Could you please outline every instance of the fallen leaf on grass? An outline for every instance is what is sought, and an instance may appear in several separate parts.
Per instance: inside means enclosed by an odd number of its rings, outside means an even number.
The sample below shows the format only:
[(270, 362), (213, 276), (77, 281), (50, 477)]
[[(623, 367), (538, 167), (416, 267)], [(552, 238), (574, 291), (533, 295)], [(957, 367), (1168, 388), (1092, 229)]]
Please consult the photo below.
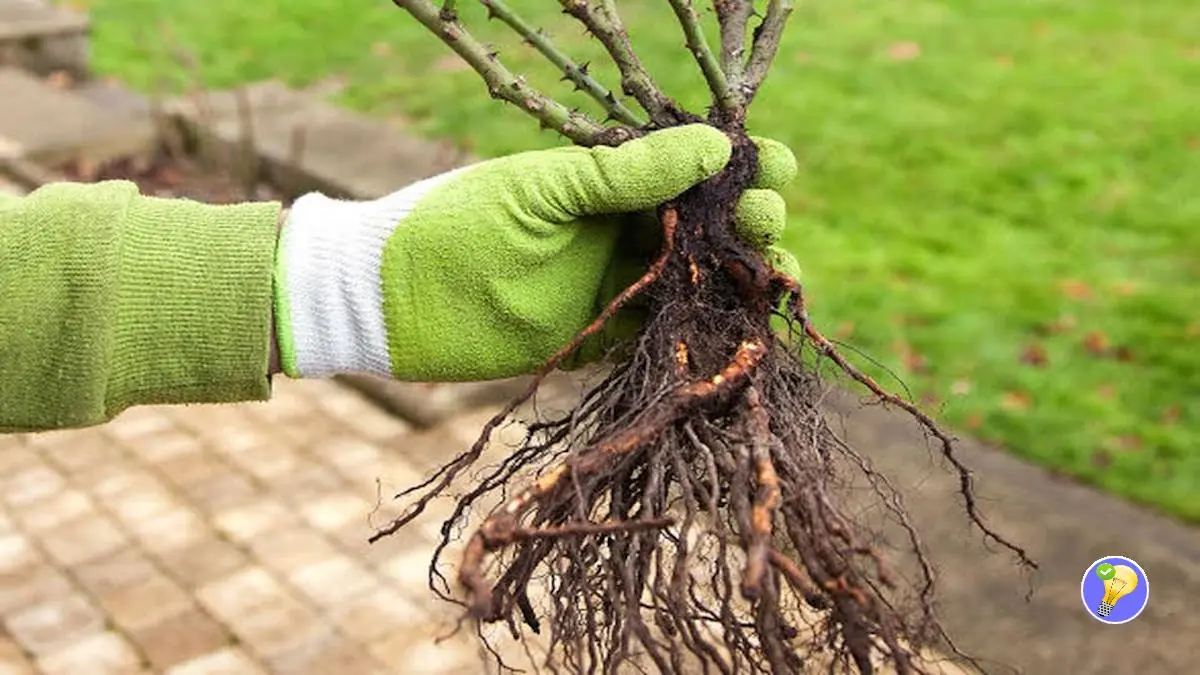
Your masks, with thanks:
[(856, 327), (855, 322), (847, 320), (840, 323), (834, 330), (834, 337), (840, 340), (846, 340), (853, 336)]
[(921, 54), (921, 46), (915, 42), (909, 41), (902, 42), (894, 43), (888, 47), (887, 52), (888, 58), (894, 61), (909, 61), (918, 58)]
[(1120, 345), (1113, 350), (1112, 354), (1115, 359), (1121, 362), (1131, 362), (1134, 358), (1134, 356), (1132, 348), (1126, 345)]
[(925, 357), (913, 349), (907, 342), (901, 341), (896, 341), (893, 345), (893, 351), (900, 356), (905, 368), (911, 372), (916, 373), (924, 373), (927, 369), (927, 361)]
[(1086, 350), (1096, 356), (1103, 356), (1107, 354), (1110, 347), (1110, 340), (1102, 331), (1090, 331), (1083, 339), (1082, 343)]
[(1017, 391), (1011, 391), (1006, 393), (1001, 397), (1000, 406), (1006, 410), (1017, 412), (1027, 410), (1030, 406), (1032, 402), (1032, 398), (1028, 393)]
[(1112, 457), (1109, 452), (1102, 450), (1091, 452), (1090, 461), (1093, 467), (1100, 469), (1108, 468), (1112, 463)]
[(1112, 285), (1113, 292), (1117, 295), (1123, 297), (1128, 297), (1137, 293), (1141, 284), (1132, 280), (1123, 280)]
[(982, 424), (983, 419), (981, 413), (977, 412), (972, 412), (965, 418), (964, 425), (967, 429), (972, 430), (978, 429)]
[(1059, 286), (1064, 295), (1073, 300), (1080, 301), (1089, 300), (1092, 296), (1092, 290), (1091, 286), (1081, 280), (1073, 279), (1068, 279), (1060, 282)]
[(1044, 346), (1038, 343), (1033, 343), (1025, 347), (1022, 351), (1019, 358), (1021, 362), (1036, 367), (1043, 367), (1049, 364), (1048, 354)]
[(1105, 400), (1110, 400), (1114, 398), (1116, 393), (1115, 387), (1110, 384), (1103, 384), (1096, 388), (1096, 395)]
[(392, 55), (392, 47), (390, 43), (379, 41), (372, 43), (370, 50), (373, 55), (377, 57), (388, 57)]
[(433, 65), (435, 70), (442, 72), (459, 72), (470, 69), (470, 65), (465, 61), (456, 55), (448, 55), (437, 60)]
[(1143, 440), (1138, 436), (1131, 434), (1126, 434), (1116, 438), (1113, 445), (1120, 450), (1127, 451), (1139, 450), (1143, 445)]
[(1077, 327), (1078, 323), (1077, 318), (1072, 314), (1065, 314), (1049, 322), (1036, 327), (1035, 332), (1042, 335), (1053, 335), (1065, 333), (1070, 331)]
[(1161, 417), (1161, 422), (1167, 426), (1172, 426), (1178, 422), (1182, 415), (1182, 411), (1181, 406), (1177, 404), (1173, 404), (1164, 410)]
[(970, 393), (972, 388), (972, 384), (970, 380), (963, 378), (955, 380), (952, 384), (951, 389), (952, 394), (959, 396), (964, 396)]

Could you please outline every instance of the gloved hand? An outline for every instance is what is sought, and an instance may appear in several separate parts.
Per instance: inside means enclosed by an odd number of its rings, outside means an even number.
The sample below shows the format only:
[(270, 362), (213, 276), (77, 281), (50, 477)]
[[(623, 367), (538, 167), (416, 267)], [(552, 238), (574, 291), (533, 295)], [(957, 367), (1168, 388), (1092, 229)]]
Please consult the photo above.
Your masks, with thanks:
[[(314, 377), (361, 371), (403, 380), (432, 381), (485, 380), (532, 372), (590, 322), (616, 290), (615, 279), (633, 280), (645, 266), (645, 258), (616, 245), (623, 232), (646, 224), (645, 212), (719, 172), (729, 160), (732, 145), (724, 134), (704, 124), (662, 130), (614, 148), (567, 147), (518, 154), (473, 165), (421, 181), (376, 201), (346, 202), (311, 193), (295, 201), (282, 230), (276, 266), (276, 325), (283, 371), (291, 377)], [(775, 191), (796, 174), (795, 158), (785, 145), (758, 139), (760, 166), (754, 189), (745, 191), (736, 209), (737, 230), (744, 239), (763, 250), (776, 269), (793, 276), (799, 272), (795, 259), (774, 245), (786, 222), (783, 198)]]

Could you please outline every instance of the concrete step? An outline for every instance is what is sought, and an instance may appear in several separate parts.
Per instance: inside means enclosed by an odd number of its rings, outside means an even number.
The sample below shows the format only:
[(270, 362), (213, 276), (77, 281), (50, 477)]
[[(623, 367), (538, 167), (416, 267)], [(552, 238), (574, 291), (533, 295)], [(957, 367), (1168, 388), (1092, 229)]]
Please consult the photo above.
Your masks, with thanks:
[(17, 66), (43, 75), (60, 69), (82, 78), (87, 73), (89, 20), (85, 14), (56, 6), (46, 0), (0, 0), (0, 66)]
[(252, 141), (271, 181), (289, 195), (318, 189), (328, 194), (360, 198), (379, 197), (408, 184), (462, 165), (467, 157), (451, 147), (399, 133), (384, 122), (348, 111), (324, 101), (320, 94), (293, 90), (278, 82), (268, 81), (245, 86), (241, 91), (212, 92), (184, 97), (167, 102), (165, 109), (222, 146), (237, 147), (248, 139)]
[(153, 149), (156, 139), (153, 124), (144, 116), (133, 115), (124, 109), (102, 107), (69, 90), (58, 89), (30, 74), (11, 67), (0, 68), (0, 101), (19, 101), (21, 105), (0, 105), (0, 147), (4, 147), (6, 153), (46, 166), (52, 166), (76, 159), (92, 163), (99, 163), (119, 156), (140, 154)]

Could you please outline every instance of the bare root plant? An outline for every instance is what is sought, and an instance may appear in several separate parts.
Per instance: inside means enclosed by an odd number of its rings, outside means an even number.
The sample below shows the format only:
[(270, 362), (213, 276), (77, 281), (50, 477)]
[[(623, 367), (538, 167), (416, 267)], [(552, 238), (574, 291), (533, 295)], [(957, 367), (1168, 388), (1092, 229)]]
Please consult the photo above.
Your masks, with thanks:
[[(601, 123), (556, 101), (505, 67), (497, 53), (473, 37), (460, 20), (454, 1), (394, 0), (473, 67), (495, 97), (514, 105), (581, 146), (616, 145), (656, 129), (704, 121), (728, 134), (735, 149), (726, 170), (659, 208), (663, 247), (645, 274), (616, 297), (592, 324), (544, 364), (526, 391), (492, 419), (472, 447), (399, 496), (413, 500), (403, 514), (371, 537), (373, 542), (409, 524), (435, 499), (466, 482), (430, 566), (430, 587), (445, 600), (460, 603), (478, 622), (503, 622), (515, 638), (546, 628), (546, 666), (554, 672), (615, 673), (627, 668), (673, 673), (805, 672), (818, 662), (870, 674), (883, 662), (901, 673), (928, 673), (924, 647), (950, 645), (934, 614), (934, 572), (895, 489), (835, 433), (820, 407), (823, 388), (813, 363), (830, 362), (882, 403), (912, 415), (958, 474), (967, 517), (990, 541), (1010, 550), (1023, 566), (1034, 567), (1025, 552), (989, 528), (978, 511), (969, 470), (956, 458), (951, 437), (913, 403), (886, 390), (844, 358), (809, 319), (800, 282), (774, 270), (732, 231), (732, 210), (754, 177), (757, 150), (745, 131), (746, 112), (769, 70), (791, 9), (790, 0), (768, 0), (760, 13), (752, 0), (714, 0), (721, 49), (710, 49), (692, 0), (668, 0), (713, 96), (705, 117), (685, 110), (659, 88), (635, 52), (613, 0), (560, 0), (563, 9), (600, 42), (620, 73), (620, 89), (636, 110), (500, 0), (481, 0), (490, 17), (504, 22), (600, 105), (608, 118)], [(637, 295), (650, 309), (634, 348), (565, 415), (529, 423), (524, 441), (497, 465), (472, 472), (495, 430), (511, 419), (549, 374)], [(859, 522), (838, 492), (850, 471), (867, 480), (875, 501), (899, 523), (916, 561), (916, 577), (901, 579), (883, 559), (875, 531)], [(458, 591), (439, 573), (439, 557), (487, 497), (500, 500), (467, 541), (457, 572)], [(783, 316), (790, 328), (781, 336), (769, 325), (773, 316)]]

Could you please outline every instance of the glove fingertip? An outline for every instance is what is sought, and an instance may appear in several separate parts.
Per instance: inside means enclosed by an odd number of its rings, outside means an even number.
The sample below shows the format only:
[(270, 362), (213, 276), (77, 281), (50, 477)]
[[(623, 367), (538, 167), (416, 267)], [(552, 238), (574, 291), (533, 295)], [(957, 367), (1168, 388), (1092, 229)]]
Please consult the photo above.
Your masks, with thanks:
[(793, 152), (787, 145), (771, 139), (751, 137), (758, 149), (758, 173), (754, 182), (754, 187), (773, 190), (781, 189), (794, 179), (798, 171), (798, 162)]
[(778, 241), (786, 224), (786, 204), (782, 196), (773, 190), (753, 189), (744, 191), (739, 199), (734, 212), (734, 220), (737, 233), (744, 241), (761, 250)]
[(788, 251), (778, 246), (770, 246), (764, 253), (764, 257), (773, 270), (794, 280), (799, 281), (802, 275), (802, 271), (799, 263), (795, 256)]

